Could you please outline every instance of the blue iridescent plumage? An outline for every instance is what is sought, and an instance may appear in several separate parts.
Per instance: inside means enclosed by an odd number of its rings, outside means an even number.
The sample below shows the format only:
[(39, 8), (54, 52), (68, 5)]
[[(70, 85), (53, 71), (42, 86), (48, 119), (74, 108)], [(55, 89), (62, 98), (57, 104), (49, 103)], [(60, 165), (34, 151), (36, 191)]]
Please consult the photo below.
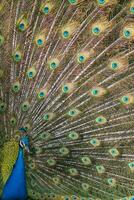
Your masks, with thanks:
[[(2, 198), (0, 199), (5, 200), (23, 200), (27, 199), (27, 193), (26, 182), (25, 165), (23, 150), (23, 148), (24, 147), (27, 148), (29, 147), (29, 141), (27, 136), (21, 138), (20, 143), (21, 144), (19, 148), (18, 157), (14, 166), (12, 172), (5, 185), (3, 191)], [(22, 144), (23, 146), (22, 148)]]

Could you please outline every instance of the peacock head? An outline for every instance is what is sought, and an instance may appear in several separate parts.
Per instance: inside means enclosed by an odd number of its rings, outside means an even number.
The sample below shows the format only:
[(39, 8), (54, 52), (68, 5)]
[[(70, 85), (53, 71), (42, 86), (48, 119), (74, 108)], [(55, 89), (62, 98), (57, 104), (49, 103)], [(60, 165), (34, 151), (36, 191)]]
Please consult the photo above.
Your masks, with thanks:
[(21, 148), (25, 149), (28, 153), (29, 151), (29, 138), (27, 134), (27, 132), (25, 128), (20, 128), (19, 130), (22, 134), (21, 138), (20, 139), (20, 143), (19, 143)]

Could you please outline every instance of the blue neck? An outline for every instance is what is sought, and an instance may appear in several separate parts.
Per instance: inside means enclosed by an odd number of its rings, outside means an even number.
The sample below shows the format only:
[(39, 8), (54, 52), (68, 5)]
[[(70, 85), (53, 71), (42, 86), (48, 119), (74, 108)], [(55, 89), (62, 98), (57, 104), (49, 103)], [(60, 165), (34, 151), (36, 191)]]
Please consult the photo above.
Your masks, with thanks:
[(14, 166), (11, 174), (4, 187), (2, 196), (2, 200), (23, 200), (27, 199), (27, 194), (26, 183), (25, 166), (24, 158), (23, 154), (23, 150), (20, 146), (19, 150), (18, 157)]

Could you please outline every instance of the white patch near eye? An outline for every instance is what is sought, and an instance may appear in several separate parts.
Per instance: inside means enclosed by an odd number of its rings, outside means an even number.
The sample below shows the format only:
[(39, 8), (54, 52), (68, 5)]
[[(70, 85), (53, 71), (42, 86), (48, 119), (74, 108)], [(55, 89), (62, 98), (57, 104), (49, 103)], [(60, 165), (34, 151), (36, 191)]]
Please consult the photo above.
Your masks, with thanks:
[(23, 141), (20, 141), (20, 146), (23, 148), (25, 145)]

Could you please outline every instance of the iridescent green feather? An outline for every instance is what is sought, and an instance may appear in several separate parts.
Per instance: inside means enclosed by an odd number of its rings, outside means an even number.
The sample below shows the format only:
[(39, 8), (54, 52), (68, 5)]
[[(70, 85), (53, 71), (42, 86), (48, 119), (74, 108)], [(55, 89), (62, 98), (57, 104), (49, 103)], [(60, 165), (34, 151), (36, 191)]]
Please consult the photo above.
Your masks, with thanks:
[(17, 142), (13, 139), (12, 138), (9, 142), (5, 143), (1, 153), (2, 157), (1, 168), (2, 181), (4, 185), (5, 184), (11, 173), (14, 165), (17, 159), (19, 147), (18, 142)]

